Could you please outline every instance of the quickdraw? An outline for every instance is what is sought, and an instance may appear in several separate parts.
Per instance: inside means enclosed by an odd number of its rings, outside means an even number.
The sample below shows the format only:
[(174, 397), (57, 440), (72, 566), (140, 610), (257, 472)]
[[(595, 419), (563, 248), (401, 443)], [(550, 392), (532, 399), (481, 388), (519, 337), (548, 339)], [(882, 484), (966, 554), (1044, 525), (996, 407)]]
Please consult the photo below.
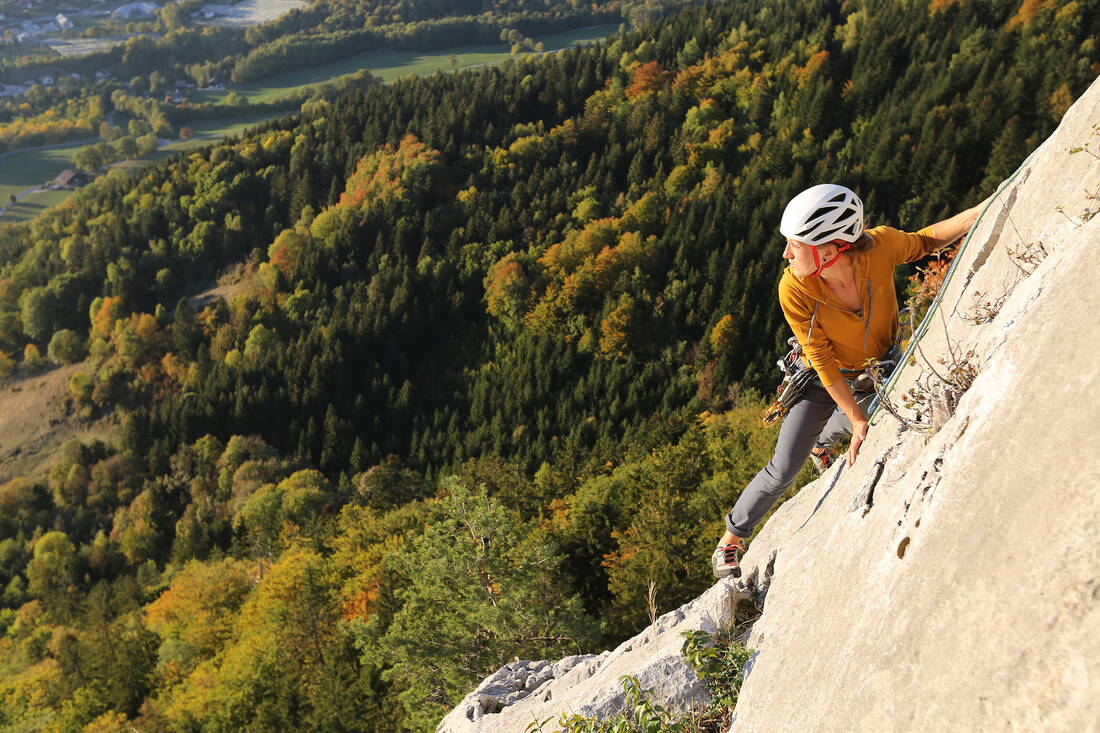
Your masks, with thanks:
[(786, 416), (790, 409), (798, 400), (808, 384), (815, 378), (817, 372), (811, 367), (802, 366), (802, 348), (796, 338), (792, 337), (788, 341), (792, 348), (777, 364), (785, 376), (776, 390), (777, 395), (776, 399), (765, 411), (763, 417), (763, 423), (765, 427), (769, 427)]

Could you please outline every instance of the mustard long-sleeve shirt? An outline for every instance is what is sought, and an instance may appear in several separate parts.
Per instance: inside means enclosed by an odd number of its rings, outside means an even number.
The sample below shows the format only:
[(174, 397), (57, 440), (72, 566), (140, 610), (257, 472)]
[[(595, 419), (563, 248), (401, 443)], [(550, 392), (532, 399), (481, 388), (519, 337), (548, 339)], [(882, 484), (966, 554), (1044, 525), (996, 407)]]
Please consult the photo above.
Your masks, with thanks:
[(939, 244), (926, 228), (912, 234), (883, 226), (868, 230), (875, 243), (867, 251), (850, 253), (858, 292), (863, 303), (861, 312), (854, 312), (841, 303), (819, 276), (796, 277), (787, 268), (779, 283), (779, 299), (785, 317), (803, 349), (805, 356), (826, 387), (842, 378), (841, 369), (857, 371), (864, 369), (868, 359), (880, 359), (895, 342), (899, 329), (898, 316), (899, 310), (892, 272), (898, 265), (918, 259), (932, 252)]

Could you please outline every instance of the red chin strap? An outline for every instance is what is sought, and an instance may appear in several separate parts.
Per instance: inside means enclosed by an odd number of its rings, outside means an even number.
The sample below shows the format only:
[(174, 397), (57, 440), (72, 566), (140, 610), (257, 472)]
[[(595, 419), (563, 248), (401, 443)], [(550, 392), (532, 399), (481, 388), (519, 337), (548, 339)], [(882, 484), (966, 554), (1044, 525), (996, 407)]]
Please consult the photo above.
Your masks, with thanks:
[(822, 271), (835, 264), (839, 259), (843, 253), (851, 249), (851, 246), (848, 242), (838, 247), (836, 255), (827, 262), (822, 263), (816, 246), (812, 247), (816, 266), (817, 268), (811, 276), (816, 276), (820, 275)]

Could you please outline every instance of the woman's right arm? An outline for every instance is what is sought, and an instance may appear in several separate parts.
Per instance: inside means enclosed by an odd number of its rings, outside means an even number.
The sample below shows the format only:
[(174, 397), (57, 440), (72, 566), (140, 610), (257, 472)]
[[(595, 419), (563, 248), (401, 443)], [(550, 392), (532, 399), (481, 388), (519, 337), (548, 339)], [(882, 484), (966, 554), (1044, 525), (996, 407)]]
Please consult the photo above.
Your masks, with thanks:
[(846, 381), (842, 379), (827, 386), (826, 390), (849, 420), (852, 426), (850, 446), (846, 458), (849, 466), (855, 462), (862, 443), (866, 437), (869, 427), (868, 421), (859, 407)]
[(967, 233), (973, 225), (979, 214), (992, 198), (991, 196), (984, 201), (947, 219), (935, 223), (921, 230), (922, 233), (936, 240), (935, 251), (952, 243)]

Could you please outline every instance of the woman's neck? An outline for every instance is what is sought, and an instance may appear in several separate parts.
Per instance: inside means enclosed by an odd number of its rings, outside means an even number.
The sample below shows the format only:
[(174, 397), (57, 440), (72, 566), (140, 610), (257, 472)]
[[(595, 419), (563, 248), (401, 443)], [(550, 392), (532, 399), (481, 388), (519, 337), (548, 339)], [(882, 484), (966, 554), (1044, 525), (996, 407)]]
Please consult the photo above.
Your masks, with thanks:
[(854, 270), (850, 253), (844, 252), (834, 265), (822, 271), (819, 276), (832, 288), (842, 287), (850, 287), (855, 284)]

